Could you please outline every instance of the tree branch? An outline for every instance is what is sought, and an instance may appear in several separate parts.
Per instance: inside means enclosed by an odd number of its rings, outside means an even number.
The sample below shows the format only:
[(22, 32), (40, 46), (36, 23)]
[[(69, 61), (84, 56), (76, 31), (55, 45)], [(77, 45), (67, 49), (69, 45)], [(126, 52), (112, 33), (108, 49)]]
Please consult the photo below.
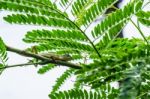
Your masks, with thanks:
[(7, 52), (8, 51), (13, 52), (23, 56), (34, 58), (36, 58), (37, 59), (45, 62), (45, 64), (50, 63), (58, 65), (65, 66), (77, 69), (81, 69), (82, 67), (76, 64), (71, 63), (63, 61), (57, 60), (51, 60), (53, 59), (46, 58), (42, 56), (35, 54), (22, 50), (10, 47), (6, 45)]

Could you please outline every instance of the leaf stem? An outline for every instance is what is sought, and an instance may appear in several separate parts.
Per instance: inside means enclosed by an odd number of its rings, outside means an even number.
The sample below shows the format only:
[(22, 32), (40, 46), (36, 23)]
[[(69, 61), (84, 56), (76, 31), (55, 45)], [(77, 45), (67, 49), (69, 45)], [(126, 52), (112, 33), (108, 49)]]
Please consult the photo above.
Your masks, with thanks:
[(148, 46), (149, 44), (149, 43), (145, 36), (144, 35), (144, 34), (140, 28), (140, 27), (137, 26), (132, 20), (131, 18), (130, 20), (132, 23), (136, 28), (139, 32), (147, 44)]

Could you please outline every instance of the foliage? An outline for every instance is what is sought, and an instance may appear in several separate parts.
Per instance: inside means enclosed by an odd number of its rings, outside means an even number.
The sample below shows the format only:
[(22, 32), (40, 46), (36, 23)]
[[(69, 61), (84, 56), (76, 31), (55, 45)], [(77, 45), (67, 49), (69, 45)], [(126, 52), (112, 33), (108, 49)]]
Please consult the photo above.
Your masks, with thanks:
[(75, 70), (71, 68), (67, 70), (58, 78), (57, 77), (56, 83), (53, 87), (52, 92), (51, 90), (51, 94), (55, 93), (61, 86), (65, 81), (65, 80), (71, 76), (71, 75)]
[[(77, 73), (81, 74), (82, 72), (82, 75), (80, 79), (82, 82), (91, 84), (93, 88), (94, 87), (97, 87), (106, 82), (104, 81), (114, 81), (122, 79), (123, 76), (119, 76), (121, 75), (133, 66), (130, 64), (134, 64), (142, 59), (143, 63), (147, 63), (146, 59), (149, 58), (149, 52), (146, 51), (149, 49), (146, 45), (145, 47), (145, 43), (143, 40), (137, 39), (127, 40), (129, 39), (116, 39), (113, 43), (112, 42), (108, 48), (109, 49), (102, 50), (101, 53), (103, 54), (101, 59), (100, 60), (96, 60), (92, 63), (84, 66), (84, 69), (80, 71), (80, 69)], [(96, 56), (92, 55), (94, 56), (90, 56), (95, 58)], [(102, 72), (99, 72), (100, 71)]]
[(43, 74), (54, 68), (56, 66), (53, 64), (49, 64), (45, 66), (44, 66), (38, 70), (39, 75), (40, 74)]
[[(105, 92), (106, 88), (105, 86), (101, 86), (101, 87), (100, 91), (94, 90), (90, 91), (84, 90), (78, 89), (80, 90), (76, 89), (72, 89), (67, 91), (62, 91), (61, 93), (61, 91), (57, 93), (53, 94), (51, 94), (48, 96), (52, 99), (71, 99), (75, 98), (76, 99), (98, 99), (105, 98), (109, 97), (110, 99), (115, 97), (117, 96), (115, 96), (118, 91), (118, 90), (115, 89), (109, 85), (106, 87), (109, 88), (107, 93), (106, 90)], [(109, 92), (110, 90), (110, 94)]]
[[(138, 22), (148, 26), (150, 25), (150, 15), (149, 11), (145, 11), (142, 9), (144, 0), (132, 0), (126, 5), (122, 8), (110, 13), (106, 15), (105, 12), (115, 4), (119, 0), (56, 0), (53, 2), (49, 0), (0, 0), (0, 9), (7, 10), (14, 12), (13, 14), (5, 16), (4, 20), (10, 23), (20, 24), (39, 25), (51, 27), (52, 29), (41, 29), (36, 30), (28, 31), (23, 40), (24, 42), (34, 44), (25, 51), (33, 52), (33, 47), (36, 48), (36, 53), (49, 52), (53, 52), (61, 56), (68, 54), (73, 58), (70, 62), (78, 64), (83, 68), (78, 70), (70, 68), (63, 73), (57, 80), (49, 97), (53, 99), (70, 99), (74, 98), (85, 99), (89, 98), (92, 99), (112, 99), (116, 98), (121, 99), (136, 99), (134, 98), (148, 99), (149, 97), (150, 76), (149, 72), (150, 60), (150, 52), (149, 47), (150, 37), (144, 37), (144, 40), (135, 38), (131, 39), (120, 38), (116, 38), (129, 21), (131, 21), (131, 18), (134, 14), (137, 18)], [(76, 75), (75, 88), (67, 91), (59, 91), (59, 89), (66, 79), (73, 75)], [(0, 53), (2, 60), (7, 61), (6, 53), (6, 49), (2, 40), (0, 42)], [(56, 66), (52, 64), (45, 64), (47, 65), (39, 69), (38, 73), (43, 74), (47, 72)], [(93, 28), (89, 27), (99, 18), (101, 19)], [(112, 82), (118, 83), (118, 88), (113, 88), (111, 85)], [(85, 86), (89, 86), (90, 90), (91, 91), (87, 90)], [(141, 27), (137, 27), (139, 31)], [(71, 18), (73, 14), (74, 18)], [(3, 63), (1, 66), (5, 66)], [(58, 61), (54, 61), (54, 63)]]
[(150, 26), (150, 11), (144, 12), (146, 11), (139, 11), (141, 12), (137, 13), (138, 19), (141, 23), (147, 26)]
[[(6, 48), (4, 43), (1, 37), (0, 40), (0, 68), (5, 68), (7, 60), (8, 60)], [(1, 74), (4, 69), (0, 69), (0, 74)]]

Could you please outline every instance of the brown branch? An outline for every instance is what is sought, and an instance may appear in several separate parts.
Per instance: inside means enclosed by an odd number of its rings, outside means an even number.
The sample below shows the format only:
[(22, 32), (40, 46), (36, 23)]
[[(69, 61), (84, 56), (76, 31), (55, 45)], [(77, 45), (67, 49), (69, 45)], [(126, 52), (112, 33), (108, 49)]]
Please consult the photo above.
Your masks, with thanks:
[(13, 52), (23, 56), (34, 58), (37, 58), (35, 59), (41, 60), (47, 63), (50, 63), (58, 65), (65, 66), (77, 69), (81, 69), (81, 65), (80, 67), (79, 65), (67, 62), (58, 60), (54, 60), (40, 56), (40, 55), (35, 54), (22, 50), (10, 47), (6, 45), (7, 52), (8, 51)]

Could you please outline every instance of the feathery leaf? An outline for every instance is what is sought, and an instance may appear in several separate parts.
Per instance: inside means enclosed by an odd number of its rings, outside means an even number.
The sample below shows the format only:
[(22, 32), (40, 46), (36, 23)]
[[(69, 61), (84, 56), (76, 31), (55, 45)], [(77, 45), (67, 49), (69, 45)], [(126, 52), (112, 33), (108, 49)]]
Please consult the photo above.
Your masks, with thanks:
[(43, 74), (49, 71), (55, 67), (55, 65), (53, 64), (49, 64), (45, 66), (42, 66), (38, 71), (39, 74)]
[(143, 25), (150, 26), (150, 11), (144, 12), (145, 11), (140, 11), (140, 12), (136, 14), (138, 18), (138, 19)]
[(9, 15), (5, 17), (4, 16), (4, 20), (5, 20), (10, 23), (18, 23), (23, 24), (21, 23), (26, 24), (34, 24), (41, 25), (52, 26), (65, 28), (72, 29), (76, 29), (76, 28), (70, 21), (63, 19), (51, 17), (42, 16), (38, 15), (37, 17), (37, 15), (33, 15), (27, 14), (26, 15), (22, 14), (11, 14), (13, 15)]
[(37, 41), (41, 42), (45, 41), (60, 40), (60, 39), (65, 40), (73, 41), (80, 42), (78, 41), (83, 42), (87, 41), (85, 37), (81, 32), (74, 30), (66, 30), (68, 31), (62, 30), (50, 30), (52, 31), (46, 30), (34, 30), (30, 32), (27, 32), (27, 33), (24, 39), (22, 39), (26, 42), (32, 42)]
[(75, 16), (76, 20), (75, 19), (76, 22), (79, 26), (82, 25), (83, 21), (83, 18), (86, 12), (88, 7), (92, 4), (93, 4), (93, 0), (77, 0), (73, 3), (72, 8), (72, 14)]
[(97, 17), (98, 17), (106, 12), (106, 10), (110, 7), (119, 0), (107, 0), (109, 1), (103, 0), (97, 0), (97, 2), (96, 2), (88, 9), (87, 10), (83, 18), (83, 24), (86, 25), (92, 24), (90, 23), (94, 21), (95, 21)]
[(65, 48), (75, 50), (89, 52), (93, 52), (93, 48), (89, 45), (87, 44), (83, 44), (72, 41), (71, 42), (69, 41), (60, 40), (57, 40), (53, 41), (48, 41), (44, 43), (40, 44), (36, 46), (38, 52), (43, 51), (57, 50), (58, 48), (58, 50), (63, 48), (64, 49)]
[(141, 8), (142, 4), (141, 0), (139, 1), (135, 0), (125, 6), (123, 9), (119, 9), (115, 11), (115, 12), (108, 15), (108, 17), (107, 17), (99, 24), (93, 29), (95, 30), (92, 30), (92, 34), (95, 39), (95, 40), (100, 39), (98, 46), (101, 48), (101, 47), (105, 47), (115, 38), (125, 25), (129, 19), (132, 15), (137, 13)]
[(53, 87), (52, 92), (51, 90), (51, 94), (55, 93), (58, 89), (59, 91), (60, 86), (64, 83), (66, 79), (70, 77), (72, 75), (74, 71), (74, 69), (70, 69), (66, 70), (58, 79), (57, 77), (56, 83)]
[(59, 14), (55, 11), (54, 11), (51, 9), (49, 7), (37, 4), (37, 3), (26, 0), (19, 1), (15, 0), (11, 1), (13, 0), (1, 0), (0, 3), (0, 9), (3, 9), (12, 11), (25, 12), (26, 14), (30, 14), (30, 13), (38, 15), (42, 15), (54, 17), (60, 18), (64, 18), (65, 17)]
[[(6, 48), (4, 43), (1, 37), (0, 38), (0, 68), (2, 68), (6, 66), (6, 63), (8, 59), (7, 54)], [(4, 69), (0, 69), (0, 74), (1, 74)]]

